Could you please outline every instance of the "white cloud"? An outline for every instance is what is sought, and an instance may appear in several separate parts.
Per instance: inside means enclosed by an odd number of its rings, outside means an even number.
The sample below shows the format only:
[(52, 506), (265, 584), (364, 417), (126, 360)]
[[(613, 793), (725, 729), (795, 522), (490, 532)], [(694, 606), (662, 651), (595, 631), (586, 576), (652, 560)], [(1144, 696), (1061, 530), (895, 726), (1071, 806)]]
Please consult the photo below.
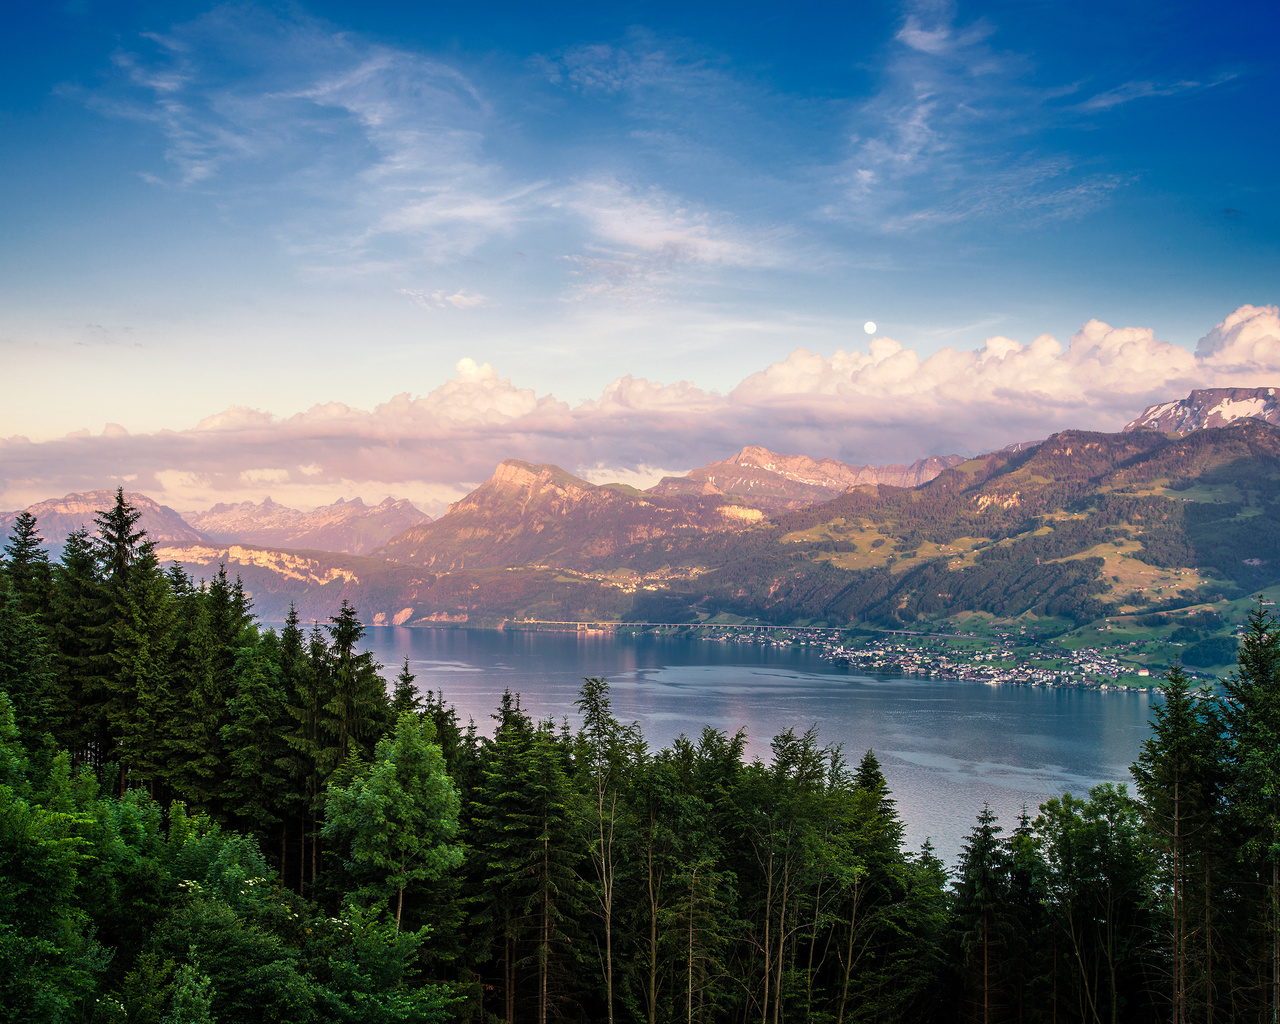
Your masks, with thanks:
[(502, 458), (555, 463), (599, 481), (641, 482), (723, 458), (747, 444), (858, 463), (906, 462), (930, 453), (976, 453), (1068, 428), (1116, 430), (1148, 405), (1177, 398), (1198, 387), (1280, 385), (1280, 307), (1242, 306), (1207, 333), (1194, 353), (1160, 340), (1147, 328), (1116, 327), (1091, 319), (1064, 345), (1047, 334), (1025, 343), (996, 334), (972, 351), (947, 347), (925, 358), (888, 337), (876, 337), (863, 349), (837, 350), (827, 356), (801, 347), (722, 394), (683, 380), (667, 384), (627, 375), (576, 406), (516, 385), (488, 363), (459, 359), (452, 377), (422, 397), (402, 393), (368, 411), (328, 402), (286, 419), (238, 406), (204, 419), (193, 429), (133, 435), (117, 430), (34, 443), (18, 436), (0, 442), (0, 506), (17, 507), (36, 500), (137, 477), (135, 487), (180, 508), (270, 496), (287, 503), (317, 505), (343, 497), (408, 496), (434, 513), (485, 478)]
[(1273, 305), (1259, 306), (1245, 305), (1240, 307), (1198, 342), (1196, 356), (1219, 374), (1234, 377), (1242, 374), (1247, 376), (1266, 371), (1280, 364), (1280, 307)]
[(438, 289), (430, 294), (423, 289), (412, 289), (402, 288), (397, 291), (407, 296), (419, 307), (429, 310), (450, 307), (463, 310), (474, 308), (484, 305), (488, 300), (485, 295), (477, 293), (469, 293), (464, 290), (459, 290), (452, 294), (447, 294), (445, 289)]

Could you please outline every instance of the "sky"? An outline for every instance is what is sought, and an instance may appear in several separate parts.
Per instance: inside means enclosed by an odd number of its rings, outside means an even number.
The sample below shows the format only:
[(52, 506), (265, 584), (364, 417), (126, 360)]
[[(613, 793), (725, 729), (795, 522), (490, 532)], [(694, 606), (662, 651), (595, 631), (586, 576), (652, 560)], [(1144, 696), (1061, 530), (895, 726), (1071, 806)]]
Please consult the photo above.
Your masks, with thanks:
[(1104, 2), (611, 4), (227, 3), (73, 0), (20, 6), (0, 40), (0, 508), (120, 484), (184, 509), (267, 497), (303, 508), (351, 497), (407, 496), (436, 515), (508, 458), (557, 463), (592, 480), (647, 484), (727, 456), (747, 444), (866, 465), (979, 452), (1069, 428), (1116, 430), (1147, 406), (1207, 386), (1280, 386), (1280, 189), (1273, 3)]

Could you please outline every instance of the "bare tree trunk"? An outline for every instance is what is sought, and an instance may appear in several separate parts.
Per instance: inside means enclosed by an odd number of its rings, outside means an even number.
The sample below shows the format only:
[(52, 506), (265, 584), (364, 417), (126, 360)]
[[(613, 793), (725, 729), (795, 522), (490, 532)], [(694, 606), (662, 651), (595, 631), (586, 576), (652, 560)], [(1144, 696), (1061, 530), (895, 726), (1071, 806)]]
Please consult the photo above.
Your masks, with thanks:
[(612, 916), (614, 869), (612, 858), (612, 848), (617, 799), (617, 791), (613, 795), (606, 840), (603, 810), (603, 790), (600, 790), (600, 815), (602, 882), (604, 905), (606, 949), (606, 973), (607, 1023), (612, 1024), (614, 1020), (613, 1001)]
[(548, 890), (549, 862), (549, 847), (548, 840), (544, 839), (543, 878), (541, 900), (542, 905), (541, 922), (541, 948), (539, 956), (540, 986), (538, 1024), (546, 1024), (547, 1018), (548, 967), (549, 953), (549, 894)]
[(1205, 957), (1206, 1012), (1205, 1017), (1206, 1024), (1213, 1024), (1214, 1001), (1213, 980), (1213, 953), (1212, 949), (1213, 931), (1211, 912), (1211, 858), (1206, 854), (1205, 861)]
[(1271, 886), (1271, 934), (1272, 940), (1271, 963), (1271, 1016), (1272, 1024), (1280, 1024), (1280, 863), (1273, 859)]
[(658, 966), (658, 925), (657, 921), (658, 907), (654, 869), (653, 833), (656, 822), (651, 807), (649, 826), (649, 841), (646, 853), (647, 869), (647, 891), (650, 911), (649, 932), (648, 1009), (647, 1013), (649, 1024), (656, 1024), (656, 982)]
[(853, 956), (858, 906), (858, 896), (855, 888), (849, 926), (849, 937), (845, 962), (842, 989), (837, 1020), (837, 1024), (843, 1024), (850, 986), (853, 967)]
[(692, 1024), (693, 1010), (693, 979), (694, 919), (696, 884), (696, 868), (690, 880), (690, 896), (688, 920), (688, 949), (687, 972), (687, 1024)]
[(510, 912), (509, 908), (504, 911), (505, 932), (504, 937), (504, 973), (505, 995), (505, 1019), (508, 1024), (515, 1024), (515, 972), (514, 941), (510, 933), (511, 929)]
[(984, 912), (983, 921), (983, 948), (984, 954), (983, 977), (983, 1018), (984, 1024), (990, 1024), (989, 987), (989, 930), (987, 916)]
[(770, 992), (770, 972), (772, 964), (772, 951), (770, 931), (772, 908), (772, 900), (773, 878), (772, 869), (773, 855), (770, 849), (767, 867), (767, 879), (765, 902), (764, 961), (764, 990), (761, 1011), (761, 1024), (767, 1024)]
[(773, 1017), (773, 1024), (778, 1024), (783, 991), (782, 985), (784, 953), (787, 934), (786, 925), (787, 900), (789, 892), (789, 879), (790, 857), (784, 859), (783, 880), (781, 891), (781, 905), (779, 918), (778, 939), (779, 946), (778, 950)]

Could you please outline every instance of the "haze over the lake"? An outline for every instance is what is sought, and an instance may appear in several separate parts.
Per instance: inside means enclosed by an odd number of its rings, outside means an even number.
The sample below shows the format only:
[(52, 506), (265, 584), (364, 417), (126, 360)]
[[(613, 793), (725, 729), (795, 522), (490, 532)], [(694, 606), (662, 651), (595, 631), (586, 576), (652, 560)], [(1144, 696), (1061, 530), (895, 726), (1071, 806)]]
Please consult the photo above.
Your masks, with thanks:
[(557, 463), (590, 479), (647, 484), (752, 445), (863, 464), (984, 451), (1068, 427), (1115, 430), (1147, 406), (1204, 386), (1280, 386), (1275, 10), (1271, 3), (1154, 5), (989, 3), (492, 5), (70, 1), (10, 11), (3, 39), (0, 147), (0, 509), (78, 490), (123, 485), (184, 509), (266, 496), (304, 507), (347, 497), (408, 496), (436, 515), (510, 457)]

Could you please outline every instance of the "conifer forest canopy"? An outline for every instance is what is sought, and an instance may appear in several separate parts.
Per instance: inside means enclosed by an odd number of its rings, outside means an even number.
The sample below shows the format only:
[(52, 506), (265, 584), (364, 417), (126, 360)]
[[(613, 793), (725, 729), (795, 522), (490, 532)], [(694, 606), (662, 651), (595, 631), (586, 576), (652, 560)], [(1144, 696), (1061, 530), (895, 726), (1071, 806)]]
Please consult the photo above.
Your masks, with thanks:
[(1107, 785), (1053, 799), (1009, 823), (980, 814), (952, 871), (926, 846), (904, 850), (903, 826), (874, 752), (846, 752), (811, 731), (776, 735), (768, 759), (747, 760), (744, 737), (707, 729), (658, 751), (612, 713), (606, 680), (583, 680), (576, 724), (534, 720), (511, 691), (495, 707), (492, 739), (459, 720), (444, 694), (418, 691), (407, 660), (388, 691), (350, 604), (308, 630), (294, 613), (280, 631), (259, 626), (242, 585), (223, 572), (203, 581), (161, 566), (122, 493), (91, 534), (80, 530), (51, 562), (32, 515), (21, 516), (4, 548), (0, 592), (0, 1021), (34, 1022), (580, 1021), (963, 1022), (1275, 1021), (1280, 1002), (1280, 626), (1262, 606), (1250, 617), (1235, 669), (1216, 694), (1193, 689), (1175, 665), (1127, 787)]

